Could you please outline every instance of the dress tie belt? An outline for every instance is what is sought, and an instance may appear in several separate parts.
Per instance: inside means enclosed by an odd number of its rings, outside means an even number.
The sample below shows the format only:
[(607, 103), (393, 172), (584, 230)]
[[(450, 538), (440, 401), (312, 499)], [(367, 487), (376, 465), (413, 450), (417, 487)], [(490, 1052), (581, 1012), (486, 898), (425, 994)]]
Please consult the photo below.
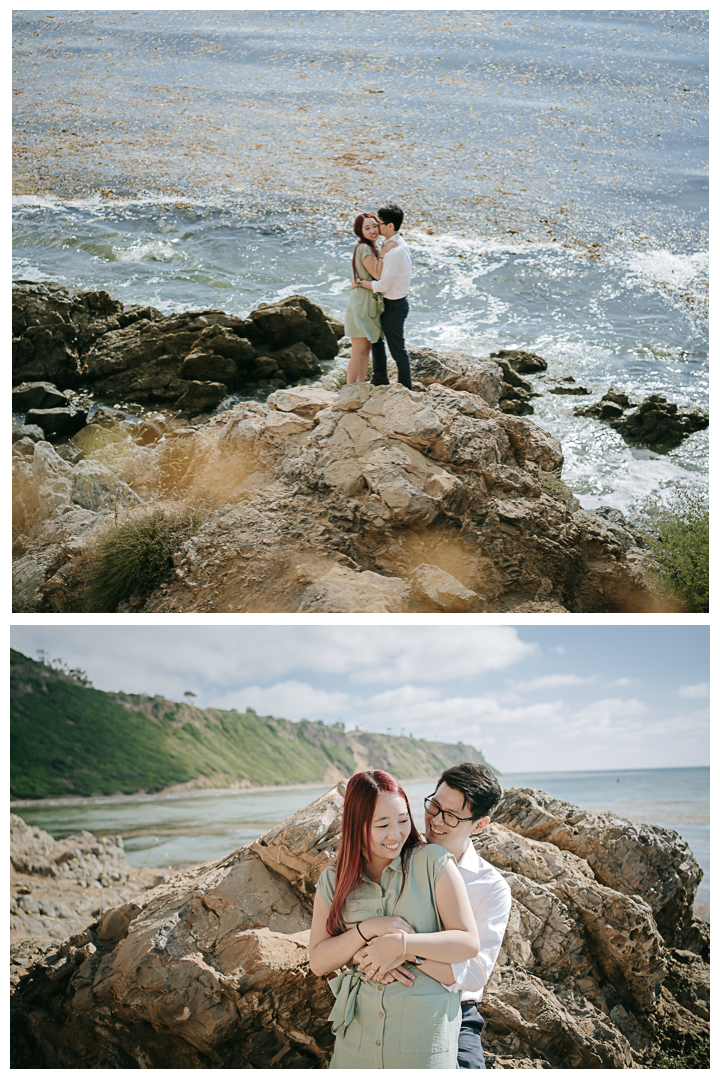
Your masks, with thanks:
[(354, 1017), (356, 1001), (360, 986), (365, 980), (364, 974), (356, 970), (347, 970), (327, 983), (336, 999), (329, 1017), (332, 1027), (333, 1036), (343, 1035)]

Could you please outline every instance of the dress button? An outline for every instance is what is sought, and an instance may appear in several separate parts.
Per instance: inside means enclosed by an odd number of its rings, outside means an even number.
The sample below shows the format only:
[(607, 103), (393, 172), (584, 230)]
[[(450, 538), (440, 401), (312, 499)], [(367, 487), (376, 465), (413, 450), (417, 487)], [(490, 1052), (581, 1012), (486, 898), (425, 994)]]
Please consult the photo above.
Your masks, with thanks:
[(383, 1011), (382, 1010), (378, 1012), (379, 1017), (383, 1017), (384, 1015)]
[(376, 1046), (380, 1046), (382, 1045), (381, 1040), (376, 1040)]
[(379, 908), (375, 910), (377, 914), (382, 914), (382, 908)]

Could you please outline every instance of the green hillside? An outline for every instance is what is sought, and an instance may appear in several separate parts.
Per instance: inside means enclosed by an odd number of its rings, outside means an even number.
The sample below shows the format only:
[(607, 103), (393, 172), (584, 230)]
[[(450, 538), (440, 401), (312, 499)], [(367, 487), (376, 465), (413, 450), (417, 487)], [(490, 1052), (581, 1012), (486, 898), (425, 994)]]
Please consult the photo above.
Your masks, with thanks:
[(195, 781), (221, 787), (239, 782), (254, 786), (331, 781), (362, 768), (382, 768), (402, 778), (436, 777), (444, 768), (461, 761), (485, 762), (482, 753), (469, 746), (358, 732), (346, 733), (342, 726), (302, 720), (298, 723), (254, 713), (206, 709), (145, 695), (112, 694), (85, 687), (63, 673), (11, 650), (11, 798), (38, 798), (54, 795), (93, 795), (158, 790), (177, 783)]

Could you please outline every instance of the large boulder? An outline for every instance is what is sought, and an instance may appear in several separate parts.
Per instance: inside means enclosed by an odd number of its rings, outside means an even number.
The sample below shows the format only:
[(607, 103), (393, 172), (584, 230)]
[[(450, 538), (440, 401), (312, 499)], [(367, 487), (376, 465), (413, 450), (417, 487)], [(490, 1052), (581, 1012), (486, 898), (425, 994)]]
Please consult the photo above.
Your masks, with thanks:
[[(125, 306), (102, 292), (68, 290), (53, 283), (16, 282), (13, 291), (13, 381), (49, 380), (62, 389), (84, 383), (97, 393), (116, 400), (126, 397), (142, 403), (177, 402), (180, 408), (193, 412), (215, 407), (226, 394), (251, 386), (272, 384), (280, 386), (320, 374), (319, 360), (331, 359), (338, 353), (338, 323), (307, 297), (292, 296), (272, 305), (262, 304), (245, 320), (217, 310), (191, 311), (165, 317), (153, 307)], [(197, 383), (225, 387), (223, 394), (197, 391)]]
[[(234, 854), (189, 870), (110, 909), (81, 934), (53, 948), (16, 954), (12, 998), (13, 1068), (324, 1068), (333, 1048), (327, 1017), (334, 1001), (325, 981), (308, 971), (307, 946), (312, 898), (319, 874), (336, 859), (345, 781)], [(589, 861), (548, 841), (531, 840), (511, 827), (512, 816), (505, 805), (506, 826), (491, 824), (474, 839), (478, 851), (498, 868), (510, 886), (514, 901), (503, 948), (483, 997), (484, 1043), (490, 1068), (658, 1068), (658, 1038), (669, 1052), (695, 1052), (707, 1037), (707, 966), (697, 954), (666, 948), (641, 887), (634, 895), (601, 883)], [(658, 838), (650, 831), (635, 839), (652, 847)], [(533, 792), (537, 805), (550, 797)]]
[(658, 826), (640, 825), (610, 813), (596, 813), (530, 789), (507, 790), (494, 813), (494, 820), (530, 839), (546, 842), (584, 858), (600, 883), (627, 896), (642, 896), (652, 911), (655, 923), (668, 945), (682, 949), (687, 935), (693, 939), (697, 931), (693, 911), (696, 892), (703, 874), (688, 845), (674, 831)]

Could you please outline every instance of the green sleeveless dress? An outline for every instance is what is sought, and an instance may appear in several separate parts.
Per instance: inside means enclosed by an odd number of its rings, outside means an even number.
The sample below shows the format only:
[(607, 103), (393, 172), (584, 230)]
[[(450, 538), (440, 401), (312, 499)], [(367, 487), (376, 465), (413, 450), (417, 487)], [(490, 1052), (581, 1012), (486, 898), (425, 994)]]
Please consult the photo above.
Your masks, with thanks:
[[(351, 290), (345, 314), (345, 334), (350, 337), (365, 338), (374, 343), (382, 337), (380, 315), (383, 309), (382, 296), (359, 286)], [(363, 264), (363, 259), (373, 252), (367, 244), (362, 244), (358, 247), (355, 257), (356, 275), (362, 280), (374, 280)]]
[[(365, 980), (364, 974), (349, 966), (328, 983), (337, 999), (329, 1017), (336, 1042), (330, 1069), (455, 1069), (461, 1019), (460, 992), (448, 992), (442, 985), (422, 973), (422, 968), (409, 966), (416, 976), (412, 988), (395, 981), (387, 985)], [(428, 933), (444, 930), (435, 901), (435, 884), (452, 856), (439, 845), (428, 844), (416, 847), (410, 855), (405, 886), (402, 890), (402, 869), (400, 855), (384, 870), (379, 885), (366, 877), (346, 902), (342, 915), (348, 926), (378, 914), (401, 916), (418, 932)], [(321, 874), (316, 890), (327, 904), (331, 905), (335, 888), (335, 869), (330, 867)]]

